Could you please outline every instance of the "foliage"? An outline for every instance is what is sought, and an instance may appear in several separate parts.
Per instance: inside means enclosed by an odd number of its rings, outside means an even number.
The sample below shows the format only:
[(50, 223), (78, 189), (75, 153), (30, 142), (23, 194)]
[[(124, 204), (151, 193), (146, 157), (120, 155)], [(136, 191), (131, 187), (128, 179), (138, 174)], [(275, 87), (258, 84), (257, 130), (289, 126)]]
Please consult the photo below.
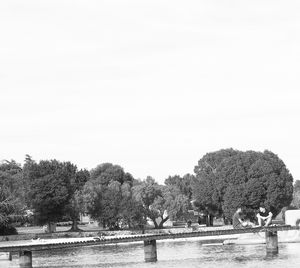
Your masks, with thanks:
[(179, 220), (183, 220), (187, 221), (187, 219), (191, 216), (188, 214), (188, 210), (190, 206), (190, 201), (188, 197), (180, 191), (177, 187), (173, 186), (165, 186), (167, 187), (163, 187), (163, 196), (165, 200), (164, 207), (166, 209), (170, 219), (174, 221)]
[(36, 163), (32, 158), (30, 155), (26, 154), (24, 163), (25, 162), (23, 166), (23, 175), (24, 189), (25, 195), (24, 193), (25, 203), (28, 208), (30, 208), (32, 207), (31, 203), (30, 194), (30, 179), (31, 175), (34, 171), (34, 168), (36, 168)]
[(148, 176), (145, 181), (138, 185), (134, 187), (134, 193), (136, 201), (141, 204), (144, 209), (145, 216), (149, 218), (153, 223), (156, 228), (162, 228), (164, 223), (169, 219), (174, 219), (172, 220), (180, 219), (186, 217), (189, 204), (188, 197), (181, 193), (179, 189), (175, 186), (171, 185), (163, 186), (156, 183), (154, 179)]
[(26, 168), (26, 180), (30, 187), (28, 194), (31, 206), (34, 210), (36, 219), (39, 224), (54, 222), (61, 220), (65, 213), (66, 206), (68, 205), (73, 194), (72, 180), (75, 179), (77, 167), (69, 162), (60, 162), (56, 160), (46, 161), (40, 161), (39, 163), (31, 162)]
[(122, 206), (121, 207), (120, 211), (120, 218), (122, 219), (122, 223), (124, 226), (128, 226), (130, 228), (138, 228), (143, 227), (146, 223), (145, 215), (144, 210), (140, 203), (136, 202), (133, 195), (133, 188), (128, 183), (124, 183), (121, 187), (122, 199), (122, 203), (118, 205)]
[(97, 179), (100, 184), (106, 186), (108, 186), (112, 181), (116, 181), (120, 183), (121, 185), (126, 182), (130, 184), (132, 187), (133, 179), (133, 178), (131, 174), (127, 173), (124, 172), (123, 168), (118, 165), (114, 165), (110, 163), (105, 163), (98, 165), (95, 169), (91, 170), (91, 179), (93, 180)]
[(195, 181), (195, 176), (190, 174), (187, 174), (182, 177), (181, 177), (177, 175), (174, 176), (170, 176), (165, 180), (164, 184), (168, 186), (175, 186), (178, 190), (179, 188), (180, 193), (184, 195), (190, 200), (192, 199), (192, 183), (194, 179)]
[(207, 154), (200, 160), (195, 168), (196, 178), (193, 188), (193, 194), (200, 208), (207, 208), (214, 215), (221, 215), (227, 218), (231, 218), (237, 207), (242, 206), (246, 208), (249, 217), (253, 217), (254, 211), (258, 208), (260, 204), (264, 204), (267, 208), (271, 209), (275, 217), (284, 206), (289, 205), (292, 199), (293, 188), (292, 185), (293, 179), (283, 162), (273, 153), (269, 151), (259, 152), (250, 151), (244, 152), (227, 149)]
[[(25, 181), (26, 191), (26, 202), (29, 208), (38, 208), (35, 212), (35, 217), (38, 223), (43, 224), (49, 221), (55, 221), (67, 218), (73, 221), (71, 230), (78, 230), (77, 221), (79, 218), (79, 213), (84, 211), (82, 192), (83, 186), (89, 178), (89, 171), (85, 170), (81, 170), (77, 171), (77, 167), (69, 162), (61, 163), (55, 160), (51, 161), (42, 161), (38, 164), (33, 160), (31, 156), (26, 155), (25, 162), (23, 169), (23, 176)], [(44, 197), (42, 194), (36, 195), (34, 194), (39, 192), (39, 188), (43, 185), (44, 181), (47, 181), (47, 175), (49, 179), (47, 183), (49, 189), (43, 188)], [(38, 206), (39, 202), (39, 198), (42, 202), (42, 204), (48, 208), (46, 214), (40, 213), (43, 209)], [(62, 186), (61, 191), (55, 190), (55, 185)], [(49, 212), (53, 211), (56, 216)], [(34, 190), (31, 186), (35, 186)]]
[(17, 220), (22, 219), (22, 215), (24, 212), (24, 192), (22, 178), (22, 171), (21, 166), (13, 160), (11, 161), (3, 161), (0, 165), (0, 235), (9, 234), (15, 234), (16, 232), (15, 228), (11, 225)]
[(296, 180), (294, 186), (294, 190), (293, 197), (292, 206), (299, 209), (300, 207), (300, 180)]
[(13, 198), (7, 194), (7, 191), (1, 185), (0, 192), (0, 235), (13, 234), (17, 233), (16, 232), (15, 228), (12, 226), (11, 221), (12, 217), (14, 214), (16, 210), (16, 205)]
[(164, 211), (161, 212), (159, 209), (159, 205), (161, 204), (162, 193), (161, 188), (155, 181), (152, 177), (147, 177), (145, 181), (143, 181), (139, 184), (133, 187), (133, 189), (135, 201), (139, 203), (143, 208), (145, 214), (145, 218), (149, 218), (154, 224), (155, 228), (158, 228), (159, 226), (156, 220), (160, 216), (162, 221), (163, 219), (163, 215)]
[(72, 223), (71, 231), (78, 231), (79, 229), (77, 225), (77, 221), (79, 220), (80, 213), (84, 213), (85, 211), (83, 192), (83, 188), (86, 182), (89, 180), (90, 176), (89, 172), (86, 170), (78, 170), (80, 171), (76, 171), (75, 177), (71, 177), (70, 190), (71, 188), (71, 198), (70, 198), (68, 203), (65, 208), (66, 217), (67, 216), (71, 219)]
[(8, 191), (10, 195), (12, 195), (15, 200), (15, 202), (19, 203), (19, 207), (24, 207), (25, 193), (23, 180), (22, 171), (21, 165), (17, 163), (13, 160), (9, 161), (5, 160), (0, 165), (0, 187), (5, 187), (6, 191)]
[(103, 164), (99, 165), (91, 171), (91, 178), (85, 185), (83, 191), (86, 204), (86, 208), (89, 214), (95, 219), (102, 221), (103, 225), (107, 226), (111, 229), (117, 229), (125, 225), (130, 227), (137, 224), (135, 221), (139, 221), (139, 206), (133, 206), (132, 193), (131, 189), (133, 184), (133, 177), (128, 173), (124, 172), (122, 167), (108, 163)]
[(222, 186), (217, 179), (218, 168), (224, 159), (229, 158), (237, 153), (232, 149), (228, 149), (215, 152), (209, 153), (203, 156), (198, 162), (198, 164), (194, 169), (196, 175), (196, 179), (192, 181), (193, 195), (199, 210), (201, 210), (204, 214), (209, 215), (222, 216), (222, 197), (224, 194), (224, 190)]

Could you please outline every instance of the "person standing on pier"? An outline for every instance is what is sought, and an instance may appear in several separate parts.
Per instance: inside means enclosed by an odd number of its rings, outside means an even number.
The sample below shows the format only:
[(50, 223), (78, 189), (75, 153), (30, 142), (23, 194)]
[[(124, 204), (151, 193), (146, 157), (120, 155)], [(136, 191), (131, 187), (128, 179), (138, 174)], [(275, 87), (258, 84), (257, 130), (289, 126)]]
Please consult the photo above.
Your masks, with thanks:
[(271, 211), (266, 210), (266, 209), (262, 204), (259, 208), (259, 211), (256, 216), (257, 216), (258, 221), (258, 225), (261, 227), (262, 226), (269, 226), (271, 224), (272, 218), (273, 215)]

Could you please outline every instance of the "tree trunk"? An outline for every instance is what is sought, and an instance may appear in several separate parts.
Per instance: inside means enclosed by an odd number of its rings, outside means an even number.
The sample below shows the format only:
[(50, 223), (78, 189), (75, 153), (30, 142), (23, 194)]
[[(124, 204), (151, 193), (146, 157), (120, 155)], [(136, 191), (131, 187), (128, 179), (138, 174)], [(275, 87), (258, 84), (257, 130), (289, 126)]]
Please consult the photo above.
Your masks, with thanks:
[(213, 226), (213, 215), (209, 214), (206, 216), (206, 226), (208, 227)]
[(72, 222), (72, 226), (70, 230), (68, 231), (82, 231), (78, 226), (78, 224), (77, 219), (73, 219)]
[(51, 233), (56, 232), (56, 223), (52, 222), (48, 222), (47, 225), (46, 233), (47, 231), (47, 233)]
[(161, 229), (163, 228), (163, 224), (169, 219), (169, 216), (167, 216), (164, 220), (162, 217), (162, 220), (159, 225), (158, 228)]
[(154, 224), (154, 228), (157, 229), (158, 229), (159, 226), (158, 225), (155, 218), (150, 218)]
[(227, 219), (224, 215), (223, 218), (224, 225), (228, 225), (232, 224), (229, 219)]

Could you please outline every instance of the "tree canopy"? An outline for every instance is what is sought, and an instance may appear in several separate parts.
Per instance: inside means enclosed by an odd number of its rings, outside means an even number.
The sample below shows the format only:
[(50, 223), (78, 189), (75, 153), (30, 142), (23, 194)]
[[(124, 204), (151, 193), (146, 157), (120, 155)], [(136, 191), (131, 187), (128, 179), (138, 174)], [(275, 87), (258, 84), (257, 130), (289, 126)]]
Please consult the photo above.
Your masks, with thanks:
[(119, 228), (121, 223), (130, 225), (135, 224), (133, 219), (136, 217), (132, 200), (132, 193), (131, 189), (133, 184), (133, 178), (131, 174), (125, 172), (122, 167), (108, 163), (99, 165), (91, 171), (91, 178), (85, 185), (83, 191), (87, 210), (93, 218), (99, 220), (105, 226), (107, 226), (112, 229)]
[(84, 169), (82, 170), (76, 171), (76, 172), (75, 176), (71, 177), (70, 188), (71, 196), (68, 203), (66, 204), (65, 209), (66, 216), (70, 218), (72, 221), (72, 225), (71, 230), (74, 231), (78, 231), (79, 229), (77, 223), (78, 219), (79, 221), (80, 213), (85, 213), (85, 208), (83, 194), (83, 188), (85, 184), (89, 179), (90, 178), (90, 174), (88, 170)]
[(190, 216), (187, 211), (192, 208), (191, 204), (207, 216), (207, 222), (211, 222), (212, 216), (221, 216), (230, 220), (237, 207), (244, 207), (249, 217), (253, 217), (255, 210), (262, 204), (271, 210), (276, 217), (282, 208), (290, 205), (293, 198), (292, 206), (300, 208), (299, 202), (300, 182), (296, 181), (293, 195), (293, 178), (283, 161), (276, 155), (269, 151), (260, 152), (250, 151), (243, 152), (231, 149), (225, 149), (208, 153), (200, 159), (194, 169), (195, 175), (191, 174), (170, 176), (164, 181), (165, 185), (158, 184), (152, 177), (148, 177), (144, 180), (134, 178), (120, 166), (109, 163), (100, 164), (90, 171), (86, 170), (77, 170), (77, 166), (69, 162), (61, 162), (57, 160), (43, 160), (38, 163), (27, 154), (23, 167), (13, 160), (9, 161), (5, 160), (0, 165), (0, 234), (11, 228), (13, 221), (24, 214), (25, 209), (33, 209), (37, 224), (42, 224), (64, 220), (73, 220), (72, 230), (78, 230), (77, 222), (80, 212), (87, 212), (106, 227), (113, 229), (126, 227), (139, 227), (145, 225), (150, 218), (156, 228), (162, 228), (167, 219), (176, 220), (188, 220)]
[[(181, 193), (180, 189), (176, 186), (172, 185), (159, 185), (152, 177), (148, 177), (143, 181), (134, 187), (134, 193), (136, 201), (141, 204), (144, 209), (145, 216), (151, 220), (156, 228), (162, 228), (164, 223), (169, 219), (175, 220), (184, 218), (187, 214), (189, 204), (189, 200), (187, 196)], [(177, 180), (177, 176), (175, 179)]]
[(173, 176), (169, 176), (166, 180), (165, 178), (164, 184), (168, 186), (175, 186), (180, 192), (180, 193), (184, 195), (190, 200), (192, 199), (192, 183), (195, 178), (195, 176), (191, 174), (187, 174), (182, 177), (178, 175)]
[(28, 195), (29, 195), (30, 205), (34, 210), (36, 219), (41, 224), (60, 221), (65, 214), (66, 210), (66, 206), (69, 202), (74, 192), (72, 186), (72, 181), (75, 180), (77, 170), (76, 166), (69, 162), (61, 162), (54, 160), (47, 161), (43, 160), (38, 163), (32, 162), (25, 167), (27, 174), (27, 183), (30, 185)]
[(13, 160), (9, 161), (5, 160), (0, 165), (0, 234), (11, 234), (16, 233), (15, 229), (12, 225), (13, 222), (21, 219), (25, 209), (24, 200), (24, 194), (22, 176), (22, 170), (21, 165), (17, 163)]
[(245, 207), (250, 217), (254, 215), (254, 211), (262, 204), (271, 209), (275, 217), (284, 206), (289, 205), (292, 199), (293, 191), (293, 180), (292, 176), (281, 159), (276, 155), (269, 151), (260, 152), (248, 151), (244, 152), (231, 149), (226, 149), (206, 154), (203, 158), (199, 160), (198, 165), (195, 167), (196, 179), (193, 186), (193, 195), (201, 209), (206, 208), (212, 214), (231, 218), (237, 207), (241, 206)]

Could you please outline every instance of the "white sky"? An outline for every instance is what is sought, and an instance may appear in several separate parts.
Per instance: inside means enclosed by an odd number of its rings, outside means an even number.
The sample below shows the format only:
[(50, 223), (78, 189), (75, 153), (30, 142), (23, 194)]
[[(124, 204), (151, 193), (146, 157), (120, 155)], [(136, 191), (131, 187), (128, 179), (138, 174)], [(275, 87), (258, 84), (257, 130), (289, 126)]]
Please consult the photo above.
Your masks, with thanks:
[(169, 0), (97, 0), (93, 1), (39, 0), (1, 0), (0, 8), (0, 159), (14, 159), (22, 164), (26, 154), (30, 154), (35, 160), (55, 158), (62, 161), (71, 161), (79, 167), (90, 169), (103, 162), (118, 164), (135, 177), (144, 179), (149, 174), (161, 183), (170, 175), (191, 173), (198, 160), (208, 152), (231, 147), (240, 150), (273, 151), (284, 161), (295, 179), (300, 179), (300, 92), (300, 2), (296, 0), (287, 1), (279, 0), (189, 0), (185, 1)]

